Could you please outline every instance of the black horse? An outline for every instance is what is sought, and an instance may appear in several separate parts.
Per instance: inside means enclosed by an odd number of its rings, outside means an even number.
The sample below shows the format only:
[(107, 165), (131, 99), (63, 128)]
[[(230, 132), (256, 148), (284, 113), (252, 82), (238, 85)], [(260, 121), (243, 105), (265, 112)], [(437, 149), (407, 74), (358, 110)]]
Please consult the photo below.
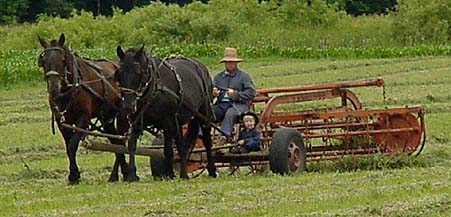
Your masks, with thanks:
[[(198, 135), (200, 125), (202, 132), (202, 140), (206, 150), (208, 159), (207, 168), (210, 176), (216, 177), (216, 168), (211, 156), (211, 121), (213, 114), (211, 108), (211, 101), (212, 81), (206, 67), (198, 61), (182, 57), (168, 60), (163, 60), (155, 56), (147, 56), (143, 50), (144, 46), (140, 48), (130, 48), (125, 53), (119, 45), (116, 52), (120, 60), (120, 67), (116, 75), (116, 79), (119, 83), (123, 97), (122, 108), (128, 115), (131, 126), (131, 133), (128, 143), (128, 147), (130, 155), (129, 166), (129, 181), (136, 181), (140, 179), (136, 174), (136, 169), (134, 157), (136, 149), (136, 142), (143, 130), (162, 130), (164, 135), (165, 175), (170, 178), (174, 177), (172, 162), (173, 158), (173, 140), (175, 142), (180, 159), (180, 178), (188, 178), (186, 167), (188, 153)], [(185, 139), (182, 135), (182, 125), (188, 123), (188, 132)]]
[[(88, 129), (88, 127), (95, 127), (95, 125), (91, 123), (91, 119), (96, 118), (101, 122), (101, 128), (96, 127), (102, 132), (113, 134), (124, 134), (128, 129), (128, 122), (125, 115), (117, 115), (120, 107), (120, 92), (114, 78), (113, 74), (118, 67), (116, 62), (105, 60), (93, 61), (89, 61), (71, 52), (65, 44), (65, 35), (62, 33), (59, 39), (48, 42), (39, 36), (39, 41), (44, 50), (40, 55), (38, 61), (38, 65), (43, 68), (47, 85), (47, 90), (49, 94), (49, 102), (52, 113), (52, 118), (56, 120), (58, 127), (64, 138), (66, 147), (66, 152), (69, 159), (70, 167), (69, 165), (70, 173), (68, 177), (69, 183), (74, 184), (79, 182), (80, 175), (76, 160), (76, 153), (81, 139), (85, 135), (79, 131), (63, 126), (65, 124), (83, 129)], [(124, 154), (116, 154), (115, 162), (110, 176), (109, 181), (118, 181), (118, 169), (120, 165), (123, 177), (127, 176), (127, 165)], [(109, 139), (114, 144), (120, 144), (124, 145), (125, 142), (117, 139)], [(117, 130), (114, 123), (116, 118)]]

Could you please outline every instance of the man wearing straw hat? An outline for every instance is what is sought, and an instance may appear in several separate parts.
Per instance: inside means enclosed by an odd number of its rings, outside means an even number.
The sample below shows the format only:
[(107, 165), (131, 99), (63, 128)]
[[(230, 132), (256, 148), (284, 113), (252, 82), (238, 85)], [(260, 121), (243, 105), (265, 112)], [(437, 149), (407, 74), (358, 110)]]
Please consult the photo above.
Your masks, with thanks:
[(217, 100), (213, 108), (216, 118), (216, 122), (221, 122), (221, 130), (225, 133), (224, 137), (228, 140), (230, 140), (234, 124), (241, 113), (248, 110), (248, 104), (256, 95), (256, 91), (255, 86), (250, 76), (245, 72), (238, 68), (238, 63), (242, 61), (242, 59), (238, 58), (237, 50), (234, 48), (225, 48), (224, 57), (219, 61), (224, 64), (225, 70), (222, 71), (215, 75), (213, 83), (214, 85), (213, 92), (213, 96), (217, 97)]

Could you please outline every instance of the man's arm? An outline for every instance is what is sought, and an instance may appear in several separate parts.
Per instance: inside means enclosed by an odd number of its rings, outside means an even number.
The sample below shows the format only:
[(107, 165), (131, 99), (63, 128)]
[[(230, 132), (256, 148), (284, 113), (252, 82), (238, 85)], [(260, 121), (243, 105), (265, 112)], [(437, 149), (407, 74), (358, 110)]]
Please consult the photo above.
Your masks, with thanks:
[(213, 86), (212, 95), (215, 97), (219, 97), (221, 94), (221, 92), (227, 90), (226, 88), (222, 87), (223, 80), (222, 82), (220, 74), (223, 72), (218, 72), (214, 77), (213, 82)]
[(245, 74), (244, 75), (242, 79), (243, 89), (241, 90), (234, 90), (231, 96), (231, 97), (233, 101), (237, 101), (246, 102), (252, 100), (256, 95), (256, 89), (254, 84), (252, 80), (249, 75)]

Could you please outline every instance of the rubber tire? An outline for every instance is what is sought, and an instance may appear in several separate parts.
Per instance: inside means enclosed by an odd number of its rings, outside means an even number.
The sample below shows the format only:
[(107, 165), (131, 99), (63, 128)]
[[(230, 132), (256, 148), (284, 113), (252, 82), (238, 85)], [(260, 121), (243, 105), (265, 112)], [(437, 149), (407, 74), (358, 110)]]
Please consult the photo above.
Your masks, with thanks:
[[(306, 170), (306, 147), (305, 149), (303, 138), (300, 132), (295, 129), (291, 128), (282, 128), (277, 130), (273, 136), (271, 144), (269, 148), (270, 153), (269, 158), (270, 168), (273, 173), (282, 174), (300, 173)], [(299, 150), (299, 154), (300, 164), (298, 168), (294, 171), (290, 170), (289, 164), (288, 153), (288, 149), (290, 144), (296, 145)]]

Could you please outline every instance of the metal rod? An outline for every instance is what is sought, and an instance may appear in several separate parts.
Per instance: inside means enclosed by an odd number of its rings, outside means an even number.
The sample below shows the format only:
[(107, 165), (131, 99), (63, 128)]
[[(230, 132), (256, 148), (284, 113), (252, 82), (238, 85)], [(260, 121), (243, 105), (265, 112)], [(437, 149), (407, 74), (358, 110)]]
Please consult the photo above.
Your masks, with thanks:
[(422, 107), (410, 107), (406, 108), (390, 108), (380, 109), (358, 110), (346, 112), (337, 111), (337, 112), (333, 111), (329, 112), (310, 112), (306, 113), (302, 112), (273, 112), (270, 117), (268, 117), (266, 121), (269, 123), (275, 122), (290, 121), (301, 120), (308, 119), (306, 120), (319, 119), (337, 118), (358, 117), (367, 117), (373, 115), (378, 115), (382, 114), (387, 115), (399, 114), (412, 113), (417, 113), (422, 111), (425, 109)]
[(372, 81), (361, 81), (347, 82), (331, 84), (313, 85), (298, 86), (290, 87), (268, 88), (263, 89), (259, 89), (258, 92), (260, 94), (278, 93), (285, 92), (290, 92), (309, 91), (314, 90), (331, 89), (346, 88), (355, 87), (372, 86), (376, 86), (380, 87), (384, 85), (384, 80), (380, 78)]
[(373, 135), (373, 134), (390, 133), (398, 133), (412, 131), (419, 131), (420, 129), (419, 127), (415, 127), (413, 128), (403, 128), (393, 129), (375, 130), (359, 131), (355, 131), (340, 133), (317, 134), (303, 134), (304, 138), (308, 139), (313, 138), (328, 138), (341, 136), (352, 135), (350, 136), (359, 135), (364, 135), (367, 133)]

